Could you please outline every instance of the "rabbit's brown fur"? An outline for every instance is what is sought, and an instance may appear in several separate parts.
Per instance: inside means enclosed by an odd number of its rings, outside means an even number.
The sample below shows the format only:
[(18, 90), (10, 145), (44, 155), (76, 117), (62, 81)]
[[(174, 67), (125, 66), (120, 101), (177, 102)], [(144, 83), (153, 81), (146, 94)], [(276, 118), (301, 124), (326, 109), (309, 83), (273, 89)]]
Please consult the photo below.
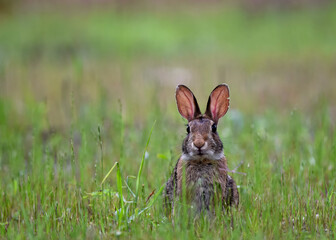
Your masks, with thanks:
[(226, 159), (223, 153), (223, 145), (217, 133), (216, 128), (219, 118), (225, 114), (229, 105), (229, 95), (228, 88), (224, 83), (216, 88), (211, 94), (208, 102), (206, 114), (201, 114), (196, 99), (190, 90), (186, 87), (182, 85), (177, 86), (176, 95), (178, 108), (182, 116), (188, 119), (188, 134), (183, 143), (182, 150), (182, 155), (179, 159), (173, 171), (171, 176), (167, 182), (164, 194), (167, 208), (169, 206), (173, 207), (174, 203), (175, 197), (179, 198), (181, 196), (183, 187), (183, 179), (185, 179), (186, 198), (189, 203), (195, 207), (197, 212), (208, 211), (220, 203), (223, 207), (233, 205), (238, 206), (239, 200), (239, 195), (235, 181), (227, 174), (227, 164)]

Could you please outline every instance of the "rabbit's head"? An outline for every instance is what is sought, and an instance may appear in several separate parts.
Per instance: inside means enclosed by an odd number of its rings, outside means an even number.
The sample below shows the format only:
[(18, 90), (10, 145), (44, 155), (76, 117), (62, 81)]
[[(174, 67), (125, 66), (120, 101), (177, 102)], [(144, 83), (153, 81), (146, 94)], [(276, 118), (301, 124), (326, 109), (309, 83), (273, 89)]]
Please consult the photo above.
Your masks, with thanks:
[(176, 100), (178, 109), (181, 115), (188, 120), (187, 131), (187, 135), (183, 142), (181, 159), (186, 161), (191, 160), (200, 160), (204, 159), (216, 161), (222, 159), (224, 156), (222, 143), (217, 132), (217, 124), (220, 118), (225, 115), (229, 107), (229, 87), (225, 84), (220, 84), (211, 93), (208, 100), (206, 112), (203, 115), (200, 111), (197, 101), (195, 97), (189, 88), (183, 85), (178, 85), (176, 89)]

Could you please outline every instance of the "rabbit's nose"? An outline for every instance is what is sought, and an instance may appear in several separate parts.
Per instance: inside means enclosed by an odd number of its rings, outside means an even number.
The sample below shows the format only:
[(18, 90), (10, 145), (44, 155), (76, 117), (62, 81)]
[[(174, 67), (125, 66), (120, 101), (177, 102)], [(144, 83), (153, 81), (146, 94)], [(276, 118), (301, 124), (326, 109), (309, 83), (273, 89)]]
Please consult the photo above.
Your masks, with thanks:
[(203, 147), (205, 143), (205, 141), (201, 139), (197, 139), (194, 141), (194, 145), (198, 148), (199, 148), (199, 149)]

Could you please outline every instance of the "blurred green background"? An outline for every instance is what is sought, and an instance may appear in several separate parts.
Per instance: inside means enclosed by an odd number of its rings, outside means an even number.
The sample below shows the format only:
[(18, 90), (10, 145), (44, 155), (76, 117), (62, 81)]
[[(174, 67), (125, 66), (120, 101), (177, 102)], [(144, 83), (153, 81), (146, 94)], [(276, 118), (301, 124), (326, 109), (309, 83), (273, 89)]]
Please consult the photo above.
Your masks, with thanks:
[[(139, 0), (115, 1), (70, 1), (0, 0), (0, 156), (1, 204), (0, 229), (3, 237), (41, 237), (48, 233), (52, 237), (110, 237), (118, 235), (143, 238), (168, 238), (202, 236), (219, 238), (225, 234), (232, 237), (261, 237), (276, 238), (320, 236), (332, 237), (335, 231), (335, 214), (326, 214), (335, 208), (334, 173), (336, 154), (335, 146), (336, 90), (336, 5), (333, 1), (255, 0), (227, 1), (143, 1)], [(210, 92), (218, 83), (228, 83), (231, 93), (231, 108), (218, 127), (231, 170), (243, 162), (239, 170), (248, 175), (233, 175), (240, 188), (241, 206), (234, 215), (234, 227), (216, 231), (179, 228), (167, 235), (161, 233), (172, 228), (160, 209), (160, 202), (146, 215), (134, 221), (115, 211), (129, 205), (129, 211), (137, 213), (139, 207), (126, 202), (124, 206), (112, 199), (100, 202), (89, 194), (103, 188), (100, 183), (115, 162), (120, 162), (122, 180), (137, 175), (150, 130), (156, 120), (147, 152), (142, 178), (142, 207), (147, 207), (146, 199), (153, 189), (159, 189), (169, 176), (180, 153), (181, 143), (185, 133), (185, 125), (176, 108), (174, 94), (176, 85), (182, 83), (192, 88), (203, 110)], [(117, 183), (113, 171), (106, 182), (105, 188), (117, 191)], [(135, 182), (123, 183), (124, 191), (135, 186)], [(93, 201), (98, 201), (96, 208), (92, 207)], [(134, 195), (128, 191), (127, 199)]]
[[(292, 1), (241, 1), (237, 3), (211, 1), (158, 3), (154, 1), (117, 1), (113, 3), (89, 1), (64, 1), (56, 3), (52, 1), (9, 1), (3, 0), (1, 6), (0, 39), (1, 97), (13, 101), (13, 111), (20, 113), (26, 95), (46, 105), (49, 125), (62, 127), (70, 122), (64, 111), (69, 105), (70, 92), (74, 93), (75, 102), (79, 108), (95, 101), (99, 97), (102, 87), (106, 92), (106, 98), (112, 101), (119, 99), (125, 104), (125, 112), (131, 114), (133, 119), (147, 116), (153, 102), (149, 98), (145, 99), (147, 89), (154, 88), (159, 102), (174, 110), (173, 95), (175, 86), (179, 83), (189, 84), (203, 101), (216, 83), (226, 82), (231, 86), (232, 96), (232, 107), (250, 112), (274, 108), (278, 110), (300, 108), (308, 111), (322, 98), (335, 101), (335, 64), (336, 6), (333, 2), (323, 1), (313, 1), (307, 3)], [(333, 116), (336, 110), (331, 105)]]

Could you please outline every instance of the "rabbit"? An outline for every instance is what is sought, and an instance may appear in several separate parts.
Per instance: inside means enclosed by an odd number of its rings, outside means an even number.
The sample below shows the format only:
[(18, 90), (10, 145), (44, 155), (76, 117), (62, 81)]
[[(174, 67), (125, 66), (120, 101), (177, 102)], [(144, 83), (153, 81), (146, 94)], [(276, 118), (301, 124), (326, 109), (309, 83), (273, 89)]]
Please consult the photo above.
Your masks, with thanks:
[[(227, 162), (223, 152), (223, 145), (217, 132), (217, 126), (219, 119), (225, 115), (229, 107), (229, 87), (225, 84), (219, 84), (211, 93), (208, 100), (206, 111), (202, 114), (195, 97), (191, 90), (187, 87), (183, 85), (177, 85), (175, 96), (178, 110), (182, 117), (188, 120), (187, 133), (182, 145), (182, 153), (170, 177), (166, 183), (164, 193), (165, 207), (169, 214), (174, 214), (174, 199), (182, 197), (182, 188), (186, 190), (186, 198), (189, 204), (195, 208), (196, 213), (207, 212), (211, 212), (212, 208), (220, 203), (224, 210), (233, 205), (237, 207), (239, 203), (239, 195), (236, 183), (227, 173)], [(185, 188), (181, 184), (186, 183)]]

